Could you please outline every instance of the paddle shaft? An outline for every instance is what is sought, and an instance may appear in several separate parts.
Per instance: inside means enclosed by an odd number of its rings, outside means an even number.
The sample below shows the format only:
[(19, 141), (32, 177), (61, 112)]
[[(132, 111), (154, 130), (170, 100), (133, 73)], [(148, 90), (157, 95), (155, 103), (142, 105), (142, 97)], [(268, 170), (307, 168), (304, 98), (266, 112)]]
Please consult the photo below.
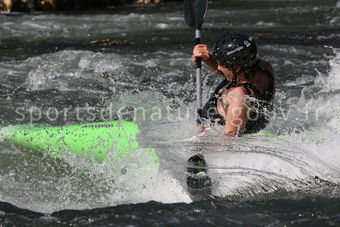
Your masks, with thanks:
[[(196, 29), (195, 36), (195, 46), (201, 43), (201, 27), (205, 17), (207, 10), (208, 4), (208, 0), (185, 0), (185, 10), (184, 14), (187, 25), (191, 27)], [(197, 112), (200, 113), (202, 109), (202, 90), (201, 77), (202, 73), (201, 68), (201, 57), (196, 57), (195, 61), (196, 63), (196, 84)], [(198, 121), (200, 122), (199, 118)]]
[[(197, 103), (197, 109), (200, 110), (202, 109), (202, 85), (201, 81), (202, 69), (201, 71), (202, 66), (202, 62), (201, 57), (196, 57), (195, 61), (196, 63), (196, 85)], [(196, 29), (195, 36), (195, 46), (201, 43), (201, 33), (200, 29)]]

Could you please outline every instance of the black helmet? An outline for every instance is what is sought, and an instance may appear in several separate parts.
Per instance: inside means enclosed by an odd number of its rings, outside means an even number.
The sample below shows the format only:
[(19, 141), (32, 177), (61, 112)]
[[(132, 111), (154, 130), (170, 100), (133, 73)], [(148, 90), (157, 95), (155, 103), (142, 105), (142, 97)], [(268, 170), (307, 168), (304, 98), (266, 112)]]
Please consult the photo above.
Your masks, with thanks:
[(220, 39), (215, 43), (213, 50), (213, 57), (218, 63), (227, 67), (232, 68), (236, 66), (240, 66), (244, 70), (249, 68), (254, 65), (257, 61), (257, 49), (256, 44), (254, 38), (243, 34), (237, 33), (227, 33)]

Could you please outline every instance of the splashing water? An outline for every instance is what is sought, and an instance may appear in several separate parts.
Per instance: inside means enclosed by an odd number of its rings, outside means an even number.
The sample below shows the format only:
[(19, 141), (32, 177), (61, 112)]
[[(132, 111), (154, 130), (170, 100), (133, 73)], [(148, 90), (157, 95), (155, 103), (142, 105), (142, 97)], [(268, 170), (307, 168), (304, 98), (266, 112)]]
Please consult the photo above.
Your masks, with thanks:
[[(30, 116), (29, 108), (36, 107), (45, 111), (52, 108), (60, 112), (60, 117), (54, 121), (45, 116), (38, 120), (33, 119), (32, 123), (47, 125), (61, 125), (103, 120), (100, 116), (77, 116), (77, 106), (81, 110), (94, 107), (96, 115), (104, 108), (116, 113), (121, 109), (124, 117), (137, 121), (142, 132), (139, 136), (141, 147), (154, 147), (161, 161), (159, 166), (145, 166), (147, 158), (140, 150), (132, 151), (134, 156), (111, 163), (90, 165), (77, 157), (68, 156), (63, 159), (53, 159), (47, 155), (20, 148), (2, 141), (6, 131), (0, 131), (0, 199), (28, 209), (46, 212), (69, 208), (80, 209), (128, 204), (153, 200), (170, 203), (191, 201), (185, 185), (185, 174), (188, 158), (195, 153), (203, 153), (209, 166), (209, 173), (213, 181), (213, 195), (226, 198), (258, 198), (262, 196), (271, 196), (277, 198), (292, 198), (314, 195), (338, 196), (339, 175), (338, 134), (340, 129), (338, 100), (339, 74), (339, 50), (329, 46), (336, 45), (338, 20), (334, 5), (338, 8), (339, 3), (334, 1), (322, 2), (313, 1), (308, 5), (293, 1), (247, 2), (251, 5), (236, 2), (232, 4), (214, 1), (204, 25), (203, 40), (211, 47), (215, 39), (228, 29), (252, 34), (258, 40), (260, 56), (271, 62), (279, 77), (274, 116), (267, 128), (269, 134), (260, 133), (236, 138), (223, 137), (221, 127), (212, 127), (203, 134), (198, 134), (195, 124), (194, 67), (190, 59), (192, 48), (192, 37), (183, 20), (182, 6), (174, 5), (173, 9), (157, 8), (157, 12), (124, 12), (72, 15), (66, 14), (54, 15), (34, 14), (9, 17), (0, 16), (1, 34), (0, 72), (1, 126), (28, 123), (29, 119), (18, 119), (17, 108), (28, 108), (27, 112), (19, 111), (25, 116)], [(90, 41), (101, 39), (127, 40), (128, 45), (107, 47), (87, 45)], [(204, 93), (206, 98), (219, 81), (214, 77), (206, 75)], [(140, 107), (138, 117), (134, 118), (133, 109)], [(117, 114), (104, 120), (112, 120), (118, 118)], [(59, 111), (70, 108), (68, 112)]]

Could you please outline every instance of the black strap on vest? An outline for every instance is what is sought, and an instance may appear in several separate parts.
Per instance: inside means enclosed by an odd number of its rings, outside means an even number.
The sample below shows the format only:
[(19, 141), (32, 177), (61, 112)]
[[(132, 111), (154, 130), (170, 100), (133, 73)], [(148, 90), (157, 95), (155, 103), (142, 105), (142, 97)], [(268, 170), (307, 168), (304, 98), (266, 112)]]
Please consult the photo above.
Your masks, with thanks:
[(223, 88), (229, 84), (231, 84), (231, 82), (226, 79), (224, 79), (216, 88), (214, 92), (212, 93), (210, 97), (206, 103), (203, 107), (203, 108), (198, 110), (198, 117), (196, 121), (198, 125), (202, 125), (202, 120), (204, 120), (211, 119), (213, 122), (214, 120), (214, 119), (218, 118), (221, 116), (217, 113), (216, 104), (219, 97), (220, 99), (220, 96), (219, 91)]

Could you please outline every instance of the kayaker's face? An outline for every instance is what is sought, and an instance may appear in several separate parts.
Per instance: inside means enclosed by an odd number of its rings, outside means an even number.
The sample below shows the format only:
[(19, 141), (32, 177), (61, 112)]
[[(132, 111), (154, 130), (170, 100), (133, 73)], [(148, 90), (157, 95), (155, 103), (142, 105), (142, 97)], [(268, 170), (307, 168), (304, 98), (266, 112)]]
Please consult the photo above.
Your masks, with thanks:
[(217, 69), (223, 73), (228, 80), (232, 80), (233, 76), (233, 74), (232, 70), (225, 66), (218, 64), (217, 67)]

